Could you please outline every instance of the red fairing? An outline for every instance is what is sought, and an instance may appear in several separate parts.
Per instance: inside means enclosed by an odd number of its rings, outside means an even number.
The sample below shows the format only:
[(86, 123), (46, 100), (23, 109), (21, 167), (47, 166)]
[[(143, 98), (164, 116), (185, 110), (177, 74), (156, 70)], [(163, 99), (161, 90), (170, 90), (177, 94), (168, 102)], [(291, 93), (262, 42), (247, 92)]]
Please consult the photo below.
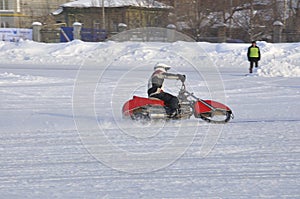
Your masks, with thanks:
[[(200, 101), (197, 101), (194, 106), (195, 114), (199, 114), (206, 113), (211, 111), (211, 108), (209, 107), (205, 104)], [(215, 108), (223, 109), (226, 110), (230, 111), (230, 108), (225, 105), (215, 101), (211, 100), (203, 100), (203, 101), (212, 106)]]
[(146, 98), (142, 97), (134, 96), (132, 97), (134, 98), (128, 101), (123, 105), (123, 109), (122, 110), (124, 115), (127, 116), (131, 116), (134, 109), (148, 105), (155, 105), (164, 106), (164, 101), (160, 100)]

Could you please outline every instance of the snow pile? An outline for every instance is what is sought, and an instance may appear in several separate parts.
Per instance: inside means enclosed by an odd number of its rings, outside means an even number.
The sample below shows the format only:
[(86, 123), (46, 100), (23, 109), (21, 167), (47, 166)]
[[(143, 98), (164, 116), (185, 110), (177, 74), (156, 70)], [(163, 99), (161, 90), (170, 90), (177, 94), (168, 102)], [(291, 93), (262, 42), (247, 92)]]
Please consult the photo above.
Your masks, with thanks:
[[(181, 47), (186, 46), (184, 42), (168, 43), (161, 43), (155, 42), (151, 43), (147, 43), (126, 42), (122, 43), (112, 42), (93, 43), (76, 40), (68, 43), (60, 43), (52, 44), (38, 43), (31, 41), (21, 41), (17, 43), (6, 42), (0, 41), (0, 59), (1, 63), (12, 64), (48, 64), (67, 65), (81, 65), (85, 59), (92, 55), (96, 50), (100, 52), (105, 50), (107, 48), (116, 46), (115, 49), (119, 48), (129, 51), (133, 48), (137, 47), (141, 50), (134, 55), (136, 60), (147, 60), (148, 56), (141, 52), (147, 52), (147, 49), (152, 46), (162, 51), (169, 48), (176, 48), (181, 49)], [(262, 58), (259, 64), (259, 68), (255, 74), (259, 76), (270, 77), (300, 77), (300, 43), (289, 43), (275, 44), (263, 42), (258, 42), (257, 44), (261, 50)], [(249, 44), (210, 43), (202, 42), (198, 43), (199, 49), (192, 49), (196, 51), (204, 49), (208, 54), (213, 62), (220, 68), (228, 67), (235, 68), (243, 68), (247, 74), (249, 66), (246, 55)]]
[[(127, 6), (144, 7), (163, 8), (170, 7), (162, 3), (155, 1), (151, 1), (151, 2), (144, 0), (104, 0), (104, 6), (107, 7), (122, 7)], [(102, 7), (102, 1), (88, 0), (78, 0), (76, 1), (75, 1), (63, 4), (62, 7)]]
[[(257, 76), (272, 77), (300, 77), (300, 43), (287, 43), (275, 44), (263, 42), (257, 42), (258, 47), (260, 47), (262, 59), (259, 63), (259, 68), (257, 71)], [(219, 67), (229, 67), (227, 66), (235, 67), (239, 66), (245, 68), (245, 71), (248, 71), (249, 66), (249, 62), (247, 60), (247, 48), (251, 45), (247, 44), (231, 44), (225, 43), (217, 44), (203, 43), (199, 43), (207, 52), (211, 56), (215, 63)]]
[(257, 71), (259, 76), (274, 77), (278, 76), (287, 77), (300, 77), (300, 43), (282, 44), (275, 44), (263, 43), (262, 48), (261, 46), (263, 59), (262, 60), (262, 68)]
[(62, 65), (71, 65), (73, 64), (80, 65), (86, 56), (97, 48), (99, 44), (97, 43), (92, 43), (84, 42), (77, 40), (67, 43), (61, 43), (51, 44), (39, 43), (31, 41), (21, 41), (17, 43), (7, 42), (0, 42), (0, 59), (1, 63), (5, 63), (22, 64), (50, 64), (54, 63)]
[(0, 86), (11, 85), (11, 84), (16, 85), (30, 85), (39, 84), (37, 85), (52, 83), (65, 83), (66, 81), (67, 80), (62, 80), (57, 78), (53, 78), (40, 76), (27, 75), (23, 75), (5, 72), (4, 73), (0, 73)]

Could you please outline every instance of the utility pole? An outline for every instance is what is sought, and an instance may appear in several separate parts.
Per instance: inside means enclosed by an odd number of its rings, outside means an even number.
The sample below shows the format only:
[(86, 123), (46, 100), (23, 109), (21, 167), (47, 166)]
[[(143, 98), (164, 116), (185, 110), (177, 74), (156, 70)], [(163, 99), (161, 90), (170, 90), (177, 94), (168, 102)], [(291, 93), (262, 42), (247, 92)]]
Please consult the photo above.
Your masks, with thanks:
[(283, 22), (285, 28), (286, 26), (286, 18), (288, 17), (287, 12), (287, 8), (288, 10), (287, 5), (287, 0), (284, 0), (284, 9)]
[(105, 9), (104, 0), (102, 0), (102, 28), (104, 31), (106, 26), (105, 21)]
[(5, 0), (3, 0), (2, 3), (3, 7), (0, 9), (6, 10), (6, 4)]
[(20, 1), (21, 0), (17, 0), (17, 12), (20, 13), (21, 12)]
[(232, 22), (233, 12), (232, 5), (233, 7), (232, 0), (230, 0), (230, 5), (228, 6), (230, 6), (229, 10), (230, 12), (229, 27), (229, 38), (232, 38)]
[(251, 0), (250, 3), (250, 12), (249, 27), (249, 31), (248, 29), (250, 38), (251, 42), (253, 40), (253, 36), (254, 22), (254, 13), (253, 0)]

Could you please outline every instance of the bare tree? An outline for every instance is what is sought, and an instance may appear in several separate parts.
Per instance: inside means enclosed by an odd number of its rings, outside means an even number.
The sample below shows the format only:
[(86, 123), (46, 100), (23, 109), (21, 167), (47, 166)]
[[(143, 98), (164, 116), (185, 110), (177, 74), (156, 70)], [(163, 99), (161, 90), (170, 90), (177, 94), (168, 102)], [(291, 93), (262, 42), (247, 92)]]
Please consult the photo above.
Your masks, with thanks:
[(248, 40), (253, 40), (260, 39), (266, 37), (270, 37), (270, 32), (272, 28), (272, 25), (274, 21), (274, 11), (273, 7), (274, 0), (270, 1), (265, 1), (262, 3), (258, 1), (252, 0), (245, 0), (240, 2), (232, 7), (231, 6), (231, 10), (230, 14), (227, 14), (228, 18), (224, 17), (224, 23), (228, 24), (228, 20), (230, 20), (230, 26), (233, 26), (233, 28), (241, 30), (245, 33), (246, 37), (243, 39)]
[[(175, 11), (177, 18), (177, 22), (184, 23), (190, 28), (190, 32), (194, 37), (216, 35), (214, 27), (219, 24), (224, 24), (227, 28), (227, 37), (231, 38), (238, 34), (244, 40), (270, 39), (272, 35), (273, 25), (274, 21), (278, 20), (285, 24), (285, 21), (289, 18), (293, 18), (293, 25), (300, 31), (300, 0), (268, 0), (264, 1), (260, 0), (220, 0), (216, 1), (206, 0), (178, 0), (172, 5), (175, 5)], [(238, 32), (233, 30), (240, 30)]]
[(296, 2), (295, 13), (295, 19), (296, 17), (295, 21), (296, 31), (300, 32), (300, 0), (299, 0)]

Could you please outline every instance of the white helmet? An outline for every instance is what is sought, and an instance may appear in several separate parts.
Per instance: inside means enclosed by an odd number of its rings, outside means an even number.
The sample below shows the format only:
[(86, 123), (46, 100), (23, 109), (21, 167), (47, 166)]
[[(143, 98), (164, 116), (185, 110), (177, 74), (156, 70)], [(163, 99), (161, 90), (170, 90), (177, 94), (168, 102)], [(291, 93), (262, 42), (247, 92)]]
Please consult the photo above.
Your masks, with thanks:
[(167, 70), (171, 69), (171, 66), (168, 65), (163, 63), (158, 63), (154, 66), (154, 70), (162, 70), (166, 72)]

